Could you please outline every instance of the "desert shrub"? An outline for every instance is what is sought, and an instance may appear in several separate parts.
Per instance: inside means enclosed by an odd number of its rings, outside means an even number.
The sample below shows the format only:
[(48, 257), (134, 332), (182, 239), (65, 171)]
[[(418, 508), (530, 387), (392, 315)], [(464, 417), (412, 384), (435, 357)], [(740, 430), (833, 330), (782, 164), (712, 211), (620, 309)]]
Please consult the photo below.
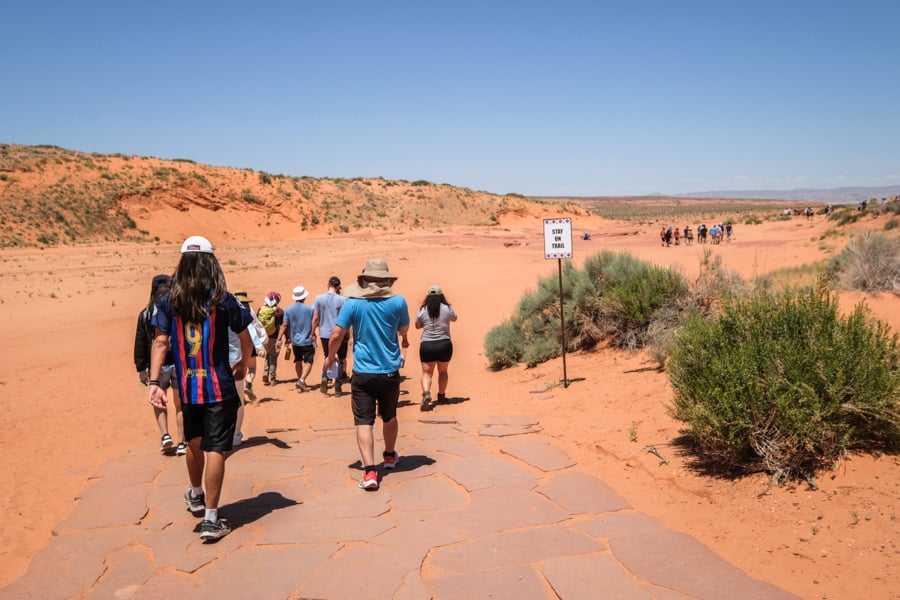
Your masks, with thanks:
[(694, 313), (679, 330), (666, 370), (675, 392), (672, 414), (688, 425), (686, 432), (699, 456), (722, 468), (737, 470), (767, 470), (777, 483), (800, 476), (810, 477), (819, 468), (830, 465), (850, 448), (897, 448), (900, 441), (900, 351), (897, 334), (890, 334), (886, 325), (869, 318), (862, 304), (846, 317), (839, 317), (836, 300), (821, 290), (775, 296), (762, 293), (746, 299), (726, 302), (717, 316), (708, 320)]
[(846, 208), (840, 211), (835, 211), (830, 218), (837, 220), (839, 226), (842, 226), (854, 223), (863, 215), (862, 211), (853, 210)]
[[(687, 294), (687, 285), (679, 273), (643, 262), (626, 253), (606, 251), (585, 260), (584, 270), (578, 270), (569, 263), (565, 264), (562, 290), (567, 350), (589, 349), (606, 340), (611, 346), (632, 350), (645, 346), (648, 341), (648, 329), (657, 315), (665, 314), (667, 320), (672, 320), (671, 313), (677, 312)], [(540, 280), (536, 290), (523, 296), (514, 315), (495, 332), (490, 332), (485, 343), (486, 355), (492, 368), (502, 368), (522, 361), (532, 366), (559, 356), (562, 348), (562, 325), (559, 312), (559, 276), (549, 276)], [(500, 346), (503, 342), (511, 344), (514, 337), (515, 343), (509, 350)]]
[(830, 260), (827, 269), (836, 286), (843, 289), (866, 291), (870, 292), (900, 289), (900, 240), (876, 233), (866, 232), (852, 238), (843, 251)]
[(486, 355), (489, 359), (491, 368), (500, 369), (514, 366), (520, 362), (524, 353), (524, 339), (516, 325), (512, 320), (508, 320), (503, 323), (491, 329), (486, 336), (485, 341)]
[(883, 227), (884, 231), (889, 231), (897, 228), (900, 223), (897, 218), (892, 217), (886, 221)]

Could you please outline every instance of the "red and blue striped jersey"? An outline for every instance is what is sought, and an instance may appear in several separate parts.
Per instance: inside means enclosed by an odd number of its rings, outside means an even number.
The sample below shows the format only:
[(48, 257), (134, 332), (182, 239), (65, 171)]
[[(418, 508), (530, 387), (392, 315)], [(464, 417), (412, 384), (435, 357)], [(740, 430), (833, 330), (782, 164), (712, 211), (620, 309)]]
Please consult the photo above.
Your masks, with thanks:
[(230, 293), (216, 305), (208, 308), (209, 317), (203, 323), (191, 323), (174, 314), (167, 293), (157, 303), (150, 323), (170, 337), (179, 389), (183, 404), (209, 404), (237, 398), (237, 391), (229, 359), (228, 329), (238, 333), (246, 329), (252, 320), (252, 314), (241, 306), (239, 301)]

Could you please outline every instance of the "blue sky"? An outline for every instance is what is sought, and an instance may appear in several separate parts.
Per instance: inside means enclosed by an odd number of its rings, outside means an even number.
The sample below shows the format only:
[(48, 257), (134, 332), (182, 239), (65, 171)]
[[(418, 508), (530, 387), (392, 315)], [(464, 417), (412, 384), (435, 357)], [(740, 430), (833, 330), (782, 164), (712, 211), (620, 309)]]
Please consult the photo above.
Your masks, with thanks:
[(0, 142), (22, 144), (51, 144), (82, 151), (179, 158), (296, 176), (422, 179), (494, 192), (533, 195), (631, 195), (701, 191), (881, 186), (900, 183), (900, 3), (896, 0), (545, 1), (247, 2), (220, 1), (82, 2), (32, 0), (5, 3), (0, 29), (5, 58), (0, 78)]

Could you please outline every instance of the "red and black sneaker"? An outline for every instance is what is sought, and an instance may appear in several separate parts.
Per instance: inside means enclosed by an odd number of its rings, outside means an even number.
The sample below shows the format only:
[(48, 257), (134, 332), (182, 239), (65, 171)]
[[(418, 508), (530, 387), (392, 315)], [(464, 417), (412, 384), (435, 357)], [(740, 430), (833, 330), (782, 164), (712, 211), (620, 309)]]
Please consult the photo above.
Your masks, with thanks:
[(400, 458), (396, 451), (390, 452), (392, 453), (383, 452), (383, 465), (385, 469), (392, 469), (396, 468)]
[(360, 480), (358, 486), (362, 489), (369, 491), (375, 491), (379, 489), (378, 475), (377, 471), (366, 471), (364, 478)]

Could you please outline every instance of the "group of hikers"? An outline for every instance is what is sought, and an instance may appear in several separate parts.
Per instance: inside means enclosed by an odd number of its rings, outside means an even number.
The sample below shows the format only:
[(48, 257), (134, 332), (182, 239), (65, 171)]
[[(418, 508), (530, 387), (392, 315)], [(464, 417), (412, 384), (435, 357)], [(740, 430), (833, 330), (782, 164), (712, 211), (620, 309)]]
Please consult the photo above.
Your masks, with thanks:
[[(696, 228), (697, 242), (701, 244), (711, 243), (718, 244), (724, 241), (729, 243), (733, 238), (733, 223), (729, 221), (723, 224), (721, 223), (709, 227), (705, 224), (701, 224)], [(691, 227), (687, 225), (682, 229), (668, 225), (662, 225), (659, 232), (660, 242), (663, 247), (669, 247), (673, 245), (692, 245), (694, 241), (694, 232)]]
[[(218, 513), (225, 468), (225, 453), (241, 445), (244, 403), (257, 397), (253, 389), (257, 356), (265, 360), (263, 384), (276, 386), (278, 361), (283, 349), (285, 361), (293, 358), (297, 389), (304, 393), (314, 388), (308, 382), (319, 339), (324, 357), (318, 389), (325, 395), (332, 384), (335, 397), (343, 396), (343, 385), (350, 384), (350, 403), (364, 475), (357, 486), (369, 492), (380, 488), (380, 471), (375, 460), (373, 427), (380, 417), (383, 437), (382, 469), (395, 469), (400, 458), (395, 447), (398, 435), (397, 404), (400, 393), (400, 368), (404, 365), (411, 321), (406, 299), (391, 289), (397, 279), (383, 259), (370, 259), (352, 284), (344, 290), (337, 275), (328, 279), (328, 290), (306, 305), (310, 292), (303, 286), (293, 287), (293, 304), (282, 310), (278, 291), (270, 291), (255, 314), (246, 291), (230, 292), (212, 245), (205, 237), (191, 236), (184, 241), (175, 274), (153, 276), (149, 301), (138, 317), (133, 359), (141, 382), (147, 389), (161, 435), (160, 449), (164, 454), (185, 455), (190, 484), (182, 496), (189, 512), (203, 519), (198, 528), (202, 540), (213, 541), (231, 533), (231, 527)], [(449, 326), (458, 316), (439, 285), (430, 285), (412, 323), (422, 331), (419, 352), (422, 394), (420, 410), (432, 410), (435, 404), (447, 402), (448, 368), (453, 352)], [(178, 441), (168, 432), (168, 389), (172, 390)], [(438, 380), (436, 401), (430, 394), (435, 371)], [(348, 375), (348, 347), (352, 347), (353, 368)]]

